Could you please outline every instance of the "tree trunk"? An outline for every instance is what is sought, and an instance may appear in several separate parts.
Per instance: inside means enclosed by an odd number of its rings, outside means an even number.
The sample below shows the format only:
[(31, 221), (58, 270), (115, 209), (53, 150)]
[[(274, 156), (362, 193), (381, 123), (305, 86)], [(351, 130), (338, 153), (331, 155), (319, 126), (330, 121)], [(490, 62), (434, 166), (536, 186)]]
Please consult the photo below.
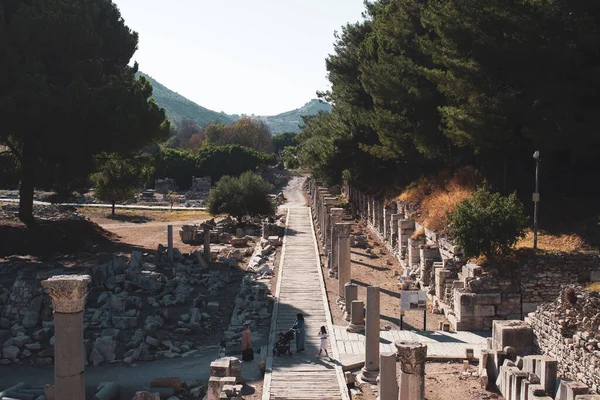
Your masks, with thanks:
[(22, 176), (19, 192), (19, 219), (26, 224), (30, 224), (34, 222), (33, 213), (33, 206), (34, 184), (34, 178), (32, 173), (24, 172)]
[(20, 170), (21, 168), (21, 181), (19, 191), (19, 219), (26, 224), (32, 224), (35, 222), (33, 216), (33, 200), (35, 180), (35, 176), (33, 168), (33, 163), (29, 154), (27, 142), (25, 142), (23, 147)]
[(503, 156), (503, 195), (508, 195), (508, 159), (505, 151), (504, 155)]
[(116, 203), (114, 200), (112, 203), (112, 215), (115, 215), (115, 207)]

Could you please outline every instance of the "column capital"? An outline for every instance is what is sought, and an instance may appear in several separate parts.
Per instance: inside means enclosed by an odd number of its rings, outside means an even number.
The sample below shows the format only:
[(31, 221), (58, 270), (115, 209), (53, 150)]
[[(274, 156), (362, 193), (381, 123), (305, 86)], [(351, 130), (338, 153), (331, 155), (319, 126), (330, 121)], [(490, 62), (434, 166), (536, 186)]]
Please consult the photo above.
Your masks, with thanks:
[(87, 292), (87, 286), (91, 278), (87, 275), (58, 275), (41, 282), (43, 288), (47, 289), (52, 301), (54, 312), (70, 314), (84, 311)]
[(352, 223), (336, 223), (334, 227), (338, 236), (338, 238), (346, 238), (350, 236), (351, 231), (352, 227)]
[(396, 341), (395, 346), (397, 350), (397, 356), (400, 361), (402, 372), (409, 374), (418, 374), (423, 372), (425, 364), (427, 352), (427, 345), (418, 342), (402, 341)]

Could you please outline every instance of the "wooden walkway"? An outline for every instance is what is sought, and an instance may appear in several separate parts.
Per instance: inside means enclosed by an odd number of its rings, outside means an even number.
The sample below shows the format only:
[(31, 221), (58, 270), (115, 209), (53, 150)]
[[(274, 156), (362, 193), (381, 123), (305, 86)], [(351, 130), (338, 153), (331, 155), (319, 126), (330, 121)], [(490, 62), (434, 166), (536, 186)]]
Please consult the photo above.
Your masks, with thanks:
[[(322, 275), (310, 209), (306, 207), (288, 208), (286, 231), (279, 268), (276, 292), (276, 301), (274, 305), (263, 392), (263, 400), (288, 399), (324, 399), (349, 400), (341, 365), (337, 360), (340, 354), (330, 352), (332, 360), (322, 357), (316, 358), (320, 344), (318, 333), (321, 326), (327, 326), (328, 332), (334, 333)], [(272, 351), (278, 332), (285, 332), (293, 325), (297, 313), (303, 313), (307, 327), (305, 353), (291, 356), (273, 356)], [(296, 352), (295, 339), (292, 343), (292, 351)]]

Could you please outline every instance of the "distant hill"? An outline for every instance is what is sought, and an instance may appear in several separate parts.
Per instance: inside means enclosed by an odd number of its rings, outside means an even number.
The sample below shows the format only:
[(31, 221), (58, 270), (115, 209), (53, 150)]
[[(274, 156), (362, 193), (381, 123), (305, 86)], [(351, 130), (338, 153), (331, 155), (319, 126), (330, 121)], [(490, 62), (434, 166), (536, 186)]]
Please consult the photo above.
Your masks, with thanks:
[(222, 112), (213, 111), (203, 107), (172, 91), (151, 77), (142, 73), (137, 73), (144, 76), (153, 86), (153, 97), (159, 106), (164, 108), (170, 121), (177, 125), (182, 119), (190, 119), (200, 126), (204, 127), (212, 123), (219, 122), (227, 124), (237, 121), (237, 117), (228, 115)]
[(264, 116), (258, 117), (267, 123), (273, 133), (290, 132), (299, 132), (300, 130), (299, 126), (302, 122), (301, 117), (307, 115), (314, 115), (321, 111), (331, 112), (332, 106), (317, 99), (312, 99), (303, 106), (297, 109), (279, 114), (274, 116)]
[[(240, 115), (230, 115), (223, 112), (212, 111), (193, 102), (166, 87), (151, 77), (138, 71), (138, 75), (142, 75), (149, 80), (153, 87), (153, 97), (159, 106), (164, 108), (170, 120), (177, 125), (182, 119), (190, 119), (200, 126), (204, 127), (212, 123), (219, 122), (226, 124), (233, 123), (239, 119)], [(266, 122), (269, 126), (273, 134), (284, 132), (300, 132), (299, 126), (302, 122), (301, 116), (306, 115), (312, 115), (322, 111), (331, 112), (331, 105), (324, 103), (317, 99), (313, 99), (300, 108), (272, 116), (252, 116), (252, 118), (257, 118)]]

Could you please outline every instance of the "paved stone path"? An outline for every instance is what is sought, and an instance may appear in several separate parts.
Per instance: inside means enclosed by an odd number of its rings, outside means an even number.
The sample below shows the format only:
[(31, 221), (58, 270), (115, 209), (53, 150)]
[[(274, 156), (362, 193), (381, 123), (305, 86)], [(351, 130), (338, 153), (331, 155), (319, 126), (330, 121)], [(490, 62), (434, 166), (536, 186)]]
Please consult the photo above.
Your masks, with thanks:
[[(332, 330), (332, 324), (327, 301), (323, 278), (321, 274), (317, 248), (309, 207), (293, 207), (288, 209), (286, 229), (278, 275), (275, 304), (272, 317), (270, 342), (267, 359), (263, 393), (263, 400), (278, 399), (349, 399), (341, 366), (337, 360), (339, 355), (334, 351), (331, 360), (326, 358), (316, 358), (320, 344), (318, 333), (320, 327), (325, 326)], [(293, 325), (297, 313), (303, 313), (307, 327), (306, 336), (306, 353), (281, 356), (273, 356), (272, 351), (278, 332), (285, 332)], [(296, 350), (295, 339), (292, 343), (292, 352)]]
[[(380, 334), (380, 352), (396, 352), (394, 342), (398, 340), (409, 341), (415, 341), (428, 344), (427, 359), (446, 360), (465, 359), (467, 349), (473, 349), (475, 357), (479, 357), (481, 349), (486, 349), (489, 333), (478, 333), (462, 331), (458, 332), (430, 331), (382, 330)], [(364, 342), (365, 338), (364, 333), (350, 333), (346, 331), (346, 326), (336, 326), (334, 328), (334, 339), (332, 344), (338, 353), (341, 364), (346, 368), (364, 362), (365, 352)]]

